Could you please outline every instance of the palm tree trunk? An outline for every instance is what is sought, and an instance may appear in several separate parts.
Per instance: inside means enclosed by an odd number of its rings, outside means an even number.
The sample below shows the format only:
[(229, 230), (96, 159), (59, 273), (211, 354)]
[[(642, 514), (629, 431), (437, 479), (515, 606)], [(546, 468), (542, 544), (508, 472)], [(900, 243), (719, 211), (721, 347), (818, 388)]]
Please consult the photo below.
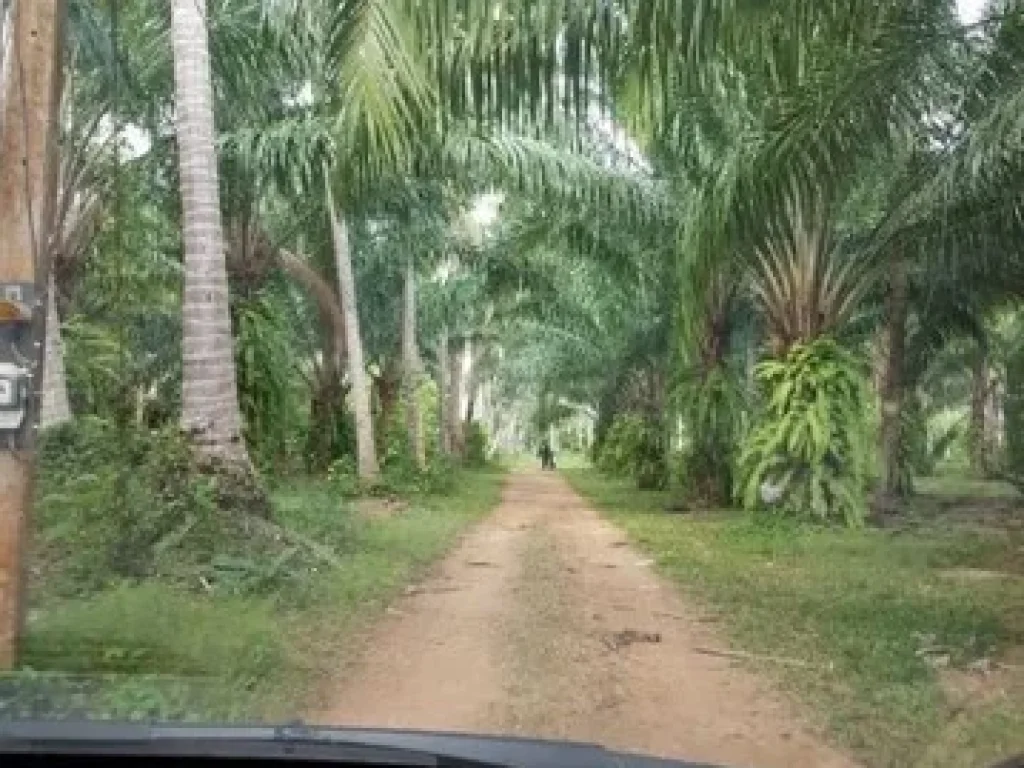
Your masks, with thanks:
[(171, 4), (171, 27), (174, 64), (175, 104), (183, 218), (184, 260), (182, 423), (201, 453), (248, 468), (249, 462), (241, 432), (241, 423), (229, 306), (229, 293), (221, 212), (205, 0), (173, 0)]
[(452, 434), (449, 424), (450, 412), (451, 411), (449, 404), (451, 386), (449, 378), (449, 335), (446, 327), (441, 332), (438, 347), (438, 427), (439, 451), (442, 455), (449, 456), (453, 453)]
[(465, 410), (461, 413), (463, 424), (463, 435), (467, 431), (469, 426), (474, 420), (476, 416), (477, 400), (479, 392), (478, 365), (480, 352), (469, 338), (465, 343), (463, 354), (463, 366), (465, 386), (466, 403)]
[(1006, 384), (1003, 407), (1003, 438), (1005, 446), (1006, 464), (1006, 472), (1013, 477), (1020, 478), (1024, 477), (1024, 345), (1017, 342), (1007, 356), (1006, 369)]
[(335, 289), (306, 260), (291, 252), (278, 251), (277, 261), (283, 272), (305, 290), (317, 305), (324, 336), (323, 359), (311, 383), (310, 413), (311, 421), (307, 445), (307, 466), (316, 472), (326, 468), (339, 449), (338, 440), (339, 415), (344, 411), (345, 393), (343, 382), (343, 368), (345, 357), (345, 320)]
[(345, 356), (345, 340), (346, 332), (344, 315), (335, 291), (323, 277), (302, 258), (290, 252), (280, 251), (277, 256), (278, 265), (290, 278), (304, 288), (317, 305), (321, 320), (321, 325), (326, 335), (325, 366), (340, 377)]
[(422, 416), (419, 405), (418, 388), (420, 372), (420, 363), (417, 342), (416, 270), (411, 257), (407, 262), (404, 280), (402, 331), (403, 395), (410, 451), (417, 468), (421, 470), (426, 469), (426, 450), (424, 437)]
[(68, 393), (67, 381), (64, 364), (64, 352), (59, 319), (56, 308), (54, 277), (51, 271), (48, 279), (46, 329), (45, 347), (43, 369), (43, 388), (40, 415), (40, 427), (45, 428), (69, 422), (72, 417)]
[(1004, 382), (997, 379), (989, 381), (988, 394), (985, 411), (986, 415), (984, 431), (985, 437), (987, 468), (987, 472), (990, 476), (998, 463), (994, 461), (994, 456), (1003, 457), (1004, 445), (1002, 438), (1003, 432), (1005, 388)]
[(902, 496), (911, 491), (910, 480), (901, 461), (903, 437), (902, 431), (903, 387), (903, 372), (905, 365), (906, 328), (908, 311), (908, 281), (906, 261), (897, 246), (890, 257), (889, 272), (889, 288), (886, 300), (886, 322), (885, 357), (881, 396), (881, 424), (880, 429), (882, 464), (882, 494), (887, 497)]
[(446, 421), (449, 433), (449, 440), (450, 450), (453, 455), (462, 456), (464, 451), (464, 433), (462, 415), (462, 399), (464, 375), (463, 345), (449, 341), (448, 348), (448, 382), (449, 390), (447, 402), (447, 416)]
[(972, 474), (978, 477), (985, 477), (989, 472), (988, 451), (987, 409), (989, 402), (990, 389), (989, 380), (989, 371), (987, 355), (980, 351), (972, 365), (972, 384), (969, 434), (970, 452), (970, 467)]
[(342, 213), (337, 207), (328, 180), (325, 184), (341, 303), (344, 316), (349, 380), (356, 430), (357, 473), (362, 480), (373, 480), (379, 474), (374, 435), (370, 385), (365, 367), (362, 341), (359, 323), (356, 289), (348, 228)]

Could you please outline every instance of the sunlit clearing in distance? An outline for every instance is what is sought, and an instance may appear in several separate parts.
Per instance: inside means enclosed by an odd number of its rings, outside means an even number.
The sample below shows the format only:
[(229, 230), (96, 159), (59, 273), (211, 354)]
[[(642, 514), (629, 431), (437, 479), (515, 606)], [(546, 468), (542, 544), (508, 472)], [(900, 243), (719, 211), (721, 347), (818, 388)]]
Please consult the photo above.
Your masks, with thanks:
[(957, 8), (959, 16), (962, 22), (966, 24), (971, 24), (977, 22), (982, 16), (988, 4), (988, 0), (957, 0)]
[(499, 192), (489, 192), (478, 196), (475, 201), (469, 213), (471, 220), (478, 226), (482, 228), (487, 228), (496, 222), (498, 218), (501, 205), (504, 199), (504, 195)]

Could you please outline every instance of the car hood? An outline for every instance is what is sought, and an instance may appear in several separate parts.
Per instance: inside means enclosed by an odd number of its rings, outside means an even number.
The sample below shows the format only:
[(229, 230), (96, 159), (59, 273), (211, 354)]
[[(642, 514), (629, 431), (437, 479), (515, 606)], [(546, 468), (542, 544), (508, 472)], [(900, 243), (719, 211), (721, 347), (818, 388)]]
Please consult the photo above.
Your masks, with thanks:
[(0, 754), (28, 753), (49, 754), (131, 755), (160, 757), (181, 756), (215, 756), (235, 758), (328, 761), (343, 764), (496, 766), (514, 768), (714, 768), (704, 764), (614, 752), (594, 744), (455, 733), (378, 729), (309, 727), (302, 725), (272, 726), (209, 726), (120, 724), (81, 722), (15, 722), (0, 724)]

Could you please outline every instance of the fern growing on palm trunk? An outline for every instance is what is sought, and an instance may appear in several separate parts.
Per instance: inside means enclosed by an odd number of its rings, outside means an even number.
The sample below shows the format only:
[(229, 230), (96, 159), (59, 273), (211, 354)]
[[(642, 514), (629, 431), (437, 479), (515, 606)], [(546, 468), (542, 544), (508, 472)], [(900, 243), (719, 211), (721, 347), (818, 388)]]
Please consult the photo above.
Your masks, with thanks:
[(867, 446), (863, 414), (867, 403), (866, 378), (860, 360), (826, 336), (813, 341), (794, 345), (784, 357), (759, 363), (754, 373), (765, 400), (756, 422), (744, 443), (739, 460), (739, 494), (745, 509), (767, 509), (822, 521), (838, 521), (850, 526), (862, 523), (866, 504), (865, 481)]

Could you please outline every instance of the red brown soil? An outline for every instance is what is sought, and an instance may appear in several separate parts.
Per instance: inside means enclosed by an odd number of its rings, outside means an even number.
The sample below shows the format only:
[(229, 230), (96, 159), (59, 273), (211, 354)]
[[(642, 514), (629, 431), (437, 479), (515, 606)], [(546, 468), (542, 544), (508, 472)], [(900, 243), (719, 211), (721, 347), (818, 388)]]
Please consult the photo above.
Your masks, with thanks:
[(360, 660), (345, 669), (333, 686), (326, 709), (311, 719), (324, 724), (394, 727), (522, 735), (589, 741), (615, 749), (738, 766), (766, 768), (797, 766), (854, 766), (853, 760), (824, 744), (762, 678), (732, 660), (698, 653), (694, 648), (724, 645), (675, 589), (652, 571), (650, 562), (626, 544), (623, 533), (591, 511), (556, 473), (525, 472), (511, 476), (496, 512), (466, 535), (433, 576), (398, 600), (370, 634)]

